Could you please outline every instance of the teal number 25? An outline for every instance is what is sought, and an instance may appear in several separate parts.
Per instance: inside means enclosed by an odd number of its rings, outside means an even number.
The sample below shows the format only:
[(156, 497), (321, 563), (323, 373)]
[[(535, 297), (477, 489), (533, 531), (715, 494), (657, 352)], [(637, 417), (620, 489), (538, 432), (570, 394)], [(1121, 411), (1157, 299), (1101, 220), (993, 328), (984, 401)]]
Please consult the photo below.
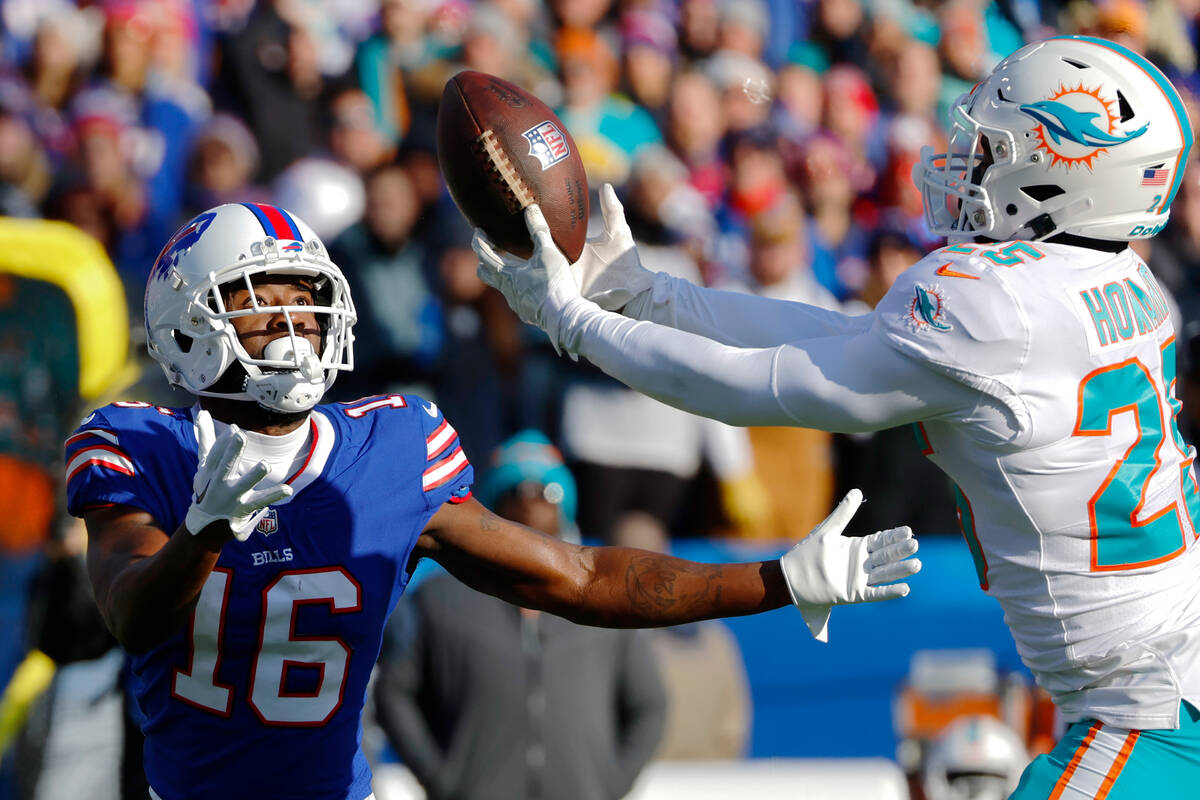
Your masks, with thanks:
[[(1132, 569), (1160, 563), (1181, 554), (1186, 547), (1187, 531), (1195, 531), (1195, 521), (1200, 519), (1200, 496), (1191, 470), (1192, 459), (1174, 420), (1181, 406), (1174, 396), (1175, 371), (1175, 342), (1173, 338), (1160, 349), (1162, 381), (1156, 381), (1151, 370), (1135, 357), (1093, 371), (1081, 381), (1074, 436), (1111, 436), (1113, 419), (1122, 414), (1133, 414), (1138, 437), (1113, 466), (1089, 500), (1088, 509), (1091, 534), (1091, 571), (1107, 571)], [(1178, 500), (1148, 515), (1145, 511), (1146, 494), (1157, 472), (1163, 467), (1163, 448), (1174, 447), (1180, 457)]]

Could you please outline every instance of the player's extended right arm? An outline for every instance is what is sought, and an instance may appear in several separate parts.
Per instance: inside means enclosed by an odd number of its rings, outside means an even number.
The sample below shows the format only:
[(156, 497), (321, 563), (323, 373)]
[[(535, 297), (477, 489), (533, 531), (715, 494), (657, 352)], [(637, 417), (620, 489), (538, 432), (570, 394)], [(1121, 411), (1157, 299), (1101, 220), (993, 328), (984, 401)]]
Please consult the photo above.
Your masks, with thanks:
[(480, 259), (478, 276), (502, 293), (521, 319), (542, 328), (556, 348), (585, 358), (626, 385), (676, 408), (733, 425), (791, 425), (837, 432), (872, 431), (950, 414), (970, 413), (988, 397), (900, 352), (873, 328), (874, 314), (847, 333), (793, 340), (790, 327), (783, 324), (772, 347), (737, 348), (700, 335), (608, 312), (583, 298), (573, 268), (555, 244), (540, 209), (532, 204), (525, 211), (527, 225), (534, 242), (533, 255), (527, 260), (498, 252), (478, 229), (472, 243)]
[(745, 293), (704, 288), (666, 273), (652, 273), (642, 266), (621, 205), (611, 185), (605, 183), (598, 194), (605, 226), (602, 235), (589, 240), (580, 259), (570, 266), (579, 283), (581, 295), (606, 310), (695, 334), (726, 345), (747, 348), (770, 347), (780, 342), (852, 333), (863, 330), (870, 321), (866, 316), (856, 317), (807, 304), (761, 297)]
[(125, 650), (136, 655), (161, 643), (187, 621), (203, 586), (216, 563), (222, 546), (231, 538), (246, 539), (267, 507), (292, 494), (288, 485), (259, 488), (269, 469), (261, 462), (242, 474), (235, 469), (245, 446), (245, 436), (233, 425), (216, 438), (209, 412), (201, 410), (196, 419), (199, 462), (193, 485), (193, 498), (183, 524), (169, 537), (150, 513), (126, 504), (90, 510), (85, 517), (89, 538), (87, 562), (94, 595), (106, 624)]

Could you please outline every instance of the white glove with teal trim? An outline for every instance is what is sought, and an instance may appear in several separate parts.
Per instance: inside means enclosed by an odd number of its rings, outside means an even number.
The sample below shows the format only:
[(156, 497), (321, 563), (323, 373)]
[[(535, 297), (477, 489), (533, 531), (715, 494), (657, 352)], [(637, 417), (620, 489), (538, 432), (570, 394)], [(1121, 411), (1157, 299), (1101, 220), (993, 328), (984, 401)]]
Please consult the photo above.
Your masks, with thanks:
[(792, 599), (815, 638), (823, 642), (828, 641), (828, 621), (833, 605), (883, 601), (906, 596), (910, 590), (907, 583), (893, 583), (915, 574), (922, 568), (919, 559), (909, 557), (918, 551), (918, 543), (908, 526), (886, 530), (863, 537), (842, 536), (842, 532), (863, 501), (862, 492), (853, 488), (828, 517), (780, 558), (781, 567)]
[(200, 410), (195, 418), (199, 463), (193, 482), (193, 498), (184, 521), (186, 529), (194, 535), (218, 520), (226, 520), (236, 539), (246, 541), (270, 505), (289, 497), (293, 492), (291, 485), (281, 484), (263, 489), (256, 489), (270, 471), (268, 465), (260, 461), (243, 475), (237, 474), (236, 467), (246, 444), (246, 437), (236, 425), (231, 425), (219, 438), (215, 436), (213, 421), (208, 411)]

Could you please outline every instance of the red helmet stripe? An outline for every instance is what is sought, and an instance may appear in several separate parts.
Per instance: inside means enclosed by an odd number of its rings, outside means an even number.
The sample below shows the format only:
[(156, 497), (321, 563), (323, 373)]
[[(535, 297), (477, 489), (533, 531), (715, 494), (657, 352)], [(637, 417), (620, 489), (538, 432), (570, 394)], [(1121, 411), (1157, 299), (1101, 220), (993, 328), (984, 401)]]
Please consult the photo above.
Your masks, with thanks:
[(261, 203), (243, 203), (242, 205), (251, 211), (262, 225), (265, 233), (275, 239), (303, 241), (303, 237), (290, 214), (279, 207)]

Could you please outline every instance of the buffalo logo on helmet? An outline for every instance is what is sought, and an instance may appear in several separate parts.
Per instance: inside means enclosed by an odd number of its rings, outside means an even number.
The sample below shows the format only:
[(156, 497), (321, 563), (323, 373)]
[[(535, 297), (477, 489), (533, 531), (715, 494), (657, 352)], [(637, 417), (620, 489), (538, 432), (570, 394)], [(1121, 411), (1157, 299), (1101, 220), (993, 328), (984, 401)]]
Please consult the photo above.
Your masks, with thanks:
[(211, 211), (197, 216), (187, 225), (178, 230), (164, 246), (155, 263), (152, 273), (153, 277), (164, 277), (169, 268), (177, 265), (179, 256), (196, 244), (212, 222), (217, 213)]
[(1081, 164), (1091, 169), (1096, 158), (1109, 149), (1141, 136), (1148, 130), (1149, 122), (1126, 134), (1118, 131), (1121, 116), (1117, 100), (1105, 100), (1100, 93), (1100, 88), (1085, 88), (1082, 83), (1072, 88), (1061, 85), (1046, 99), (1037, 102), (1019, 105), (1019, 110), (1036, 122), (1033, 128), (1037, 148), (1050, 154), (1050, 167), (1063, 165), (1070, 170)]

